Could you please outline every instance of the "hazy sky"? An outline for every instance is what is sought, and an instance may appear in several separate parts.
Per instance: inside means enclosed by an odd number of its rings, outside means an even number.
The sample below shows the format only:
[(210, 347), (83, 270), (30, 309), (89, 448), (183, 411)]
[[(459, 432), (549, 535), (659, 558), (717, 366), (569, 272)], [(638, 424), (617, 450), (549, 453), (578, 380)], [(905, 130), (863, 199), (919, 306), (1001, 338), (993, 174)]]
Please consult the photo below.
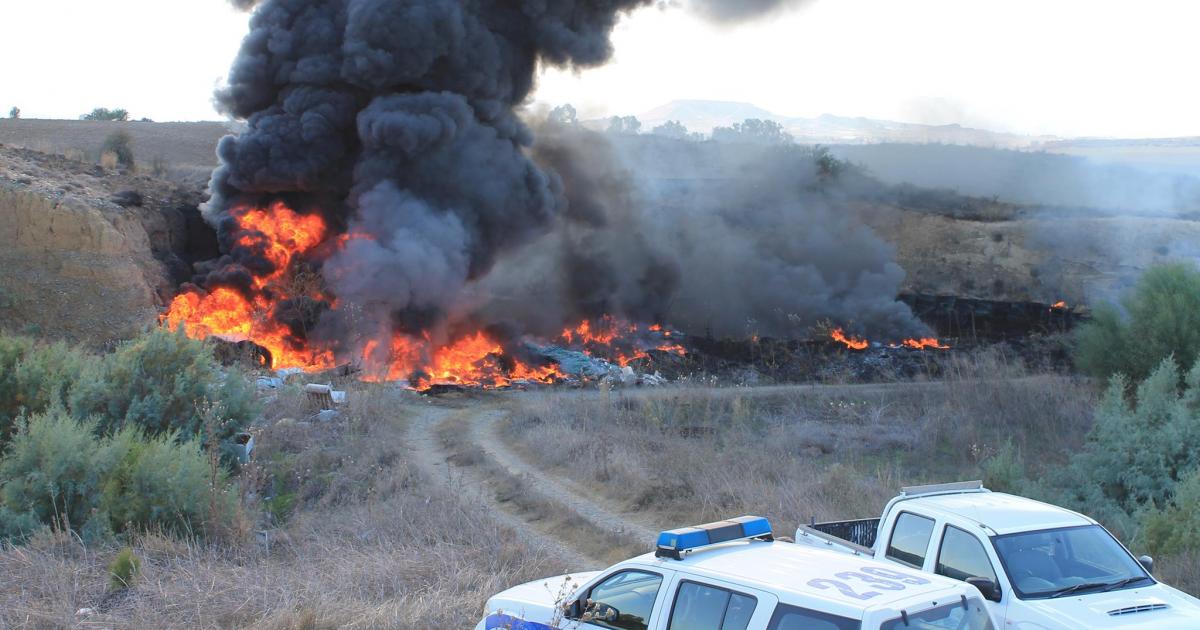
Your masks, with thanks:
[[(725, 29), (704, 23), (681, 8), (647, 8), (625, 19), (614, 36), (617, 53), (611, 65), (577, 74), (555, 70), (545, 72), (536, 98), (552, 105), (571, 101), (584, 115), (637, 114), (676, 98), (749, 101), (782, 115), (811, 116), (826, 113), (932, 123), (956, 122), (1002, 130), (1069, 135), (1153, 136), (1200, 135), (1200, 82), (1196, 81), (1195, 61), (1200, 60), (1200, 2), (1183, 0), (815, 0), (792, 12)], [(231, 9), (225, 0), (6, 0), (0, 27), (0, 116), (17, 104), (27, 117), (74, 118), (96, 106), (121, 107), (156, 120), (215, 119), (210, 94), (226, 73), (246, 27), (247, 16)]]

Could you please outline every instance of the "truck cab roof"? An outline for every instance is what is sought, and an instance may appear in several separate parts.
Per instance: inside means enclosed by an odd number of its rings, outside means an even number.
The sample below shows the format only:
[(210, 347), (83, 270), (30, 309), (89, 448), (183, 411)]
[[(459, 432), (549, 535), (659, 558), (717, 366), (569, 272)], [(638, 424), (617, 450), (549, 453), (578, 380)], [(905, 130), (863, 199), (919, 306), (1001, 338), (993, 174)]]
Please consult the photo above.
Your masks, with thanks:
[[(811, 607), (817, 601), (823, 602), (820, 608), (826, 612), (852, 618), (862, 618), (864, 610), (895, 607), (929, 596), (939, 596), (962, 589), (958, 582), (866, 558), (839, 554), (785, 542), (738, 541), (715, 545), (700, 552), (686, 555), (680, 560), (656, 557), (653, 553), (634, 558), (622, 564), (646, 566), (653, 565), (663, 569), (757, 589), (775, 594), (781, 603)], [(864, 597), (820, 582), (844, 579), (846, 574), (878, 577), (904, 586), (900, 589), (887, 590), (864, 584), (870, 592), (869, 602), (864, 602)]]
[(983, 490), (981, 491), (930, 495), (904, 499), (896, 503), (895, 510), (915, 510), (930, 516), (957, 517), (975, 522), (998, 535), (1029, 531), (1096, 524), (1094, 520), (1071, 510), (1026, 498), (1008, 494)]

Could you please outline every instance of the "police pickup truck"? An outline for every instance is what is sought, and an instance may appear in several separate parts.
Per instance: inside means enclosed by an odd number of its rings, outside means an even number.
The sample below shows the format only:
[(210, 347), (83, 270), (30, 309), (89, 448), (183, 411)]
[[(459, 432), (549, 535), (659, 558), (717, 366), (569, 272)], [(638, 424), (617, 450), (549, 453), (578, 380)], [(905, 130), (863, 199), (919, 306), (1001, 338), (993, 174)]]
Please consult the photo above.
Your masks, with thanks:
[(757, 517), (742, 517), (716, 523), (661, 532), (654, 552), (622, 562), (603, 571), (560, 576), (518, 586), (490, 598), (476, 630), (667, 630), (918, 630), (923, 629), (994, 630), (979, 591), (960, 581), (834, 552), (774, 541), (768, 521)]
[(798, 528), (795, 543), (815, 548), (840, 550), (853, 557), (872, 558), (898, 566), (965, 581), (978, 588), (997, 626), (1029, 629), (1086, 628), (1117, 628), (1200, 629), (1200, 601), (1152, 578), (1153, 560), (1145, 556), (1137, 559), (1096, 521), (1073, 511), (1021, 497), (988, 491), (979, 481), (904, 488), (886, 505), (881, 518), (815, 524)]

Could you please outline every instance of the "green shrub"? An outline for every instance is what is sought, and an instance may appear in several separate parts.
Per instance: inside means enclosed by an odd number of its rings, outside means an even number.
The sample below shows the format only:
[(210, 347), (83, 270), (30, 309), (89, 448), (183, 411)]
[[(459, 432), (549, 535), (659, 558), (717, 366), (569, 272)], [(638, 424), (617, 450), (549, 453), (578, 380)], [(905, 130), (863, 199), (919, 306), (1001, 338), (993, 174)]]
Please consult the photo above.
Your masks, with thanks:
[(129, 117), (128, 111), (122, 108), (111, 109), (100, 107), (94, 109), (90, 112), (81, 116), (81, 120), (98, 121), (108, 121), (121, 122), (128, 121)]
[(1059, 489), (1053, 499), (1075, 507), (1099, 519), (1126, 536), (1133, 536), (1139, 529), (1137, 515), (1142, 512), (1164, 509), (1173, 499), (1182, 480), (1200, 467), (1200, 366), (1195, 367), (1183, 378), (1184, 390), (1179, 391), (1180, 371), (1173, 359), (1167, 358), (1137, 387), (1133, 404), (1126, 398), (1130, 382), (1122, 376), (1115, 376), (1097, 410), (1096, 423), (1082, 451), (1071, 458), (1070, 464), (1051, 479), (1050, 486)]
[(180, 442), (172, 432), (147, 439), (137, 427), (127, 427), (109, 438), (96, 438), (95, 423), (74, 421), (61, 407), (23, 421), (0, 465), (0, 538), (22, 538), (42, 524), (87, 534), (86, 538), (97, 538), (110, 533), (156, 529), (187, 535), (208, 533), (233, 515), (235, 501), (223, 470), (212, 466), (197, 440)]
[(256, 413), (256, 400), (251, 385), (237, 372), (224, 372), (216, 361), (209, 344), (188, 338), (181, 330), (156, 329), (118, 348), (114, 353), (86, 366), (70, 393), (70, 405), (77, 418), (97, 416), (104, 431), (114, 434), (126, 426), (136, 426), (152, 436), (175, 432), (186, 439), (198, 436), (206, 430), (206, 418), (217, 418), (217, 426), (210, 428), (217, 439), (226, 440), (249, 423)]
[(1122, 372), (1136, 380), (1144, 379), (1163, 359), (1173, 355), (1182, 365), (1194, 365), (1200, 356), (1200, 272), (1193, 264), (1180, 263), (1156, 267), (1147, 271), (1131, 292), (1122, 298), (1123, 314), (1111, 305), (1096, 309), (1093, 321), (1080, 327), (1076, 334), (1076, 364), (1086, 373), (1105, 377)]
[(132, 169), (136, 167), (132, 146), (132, 137), (126, 131), (118, 131), (109, 135), (104, 141), (101, 147), (101, 153), (110, 153), (116, 156), (117, 162), (121, 166)]
[[(179, 442), (172, 433), (146, 439), (138, 429), (127, 427), (107, 441), (105, 460), (115, 462), (101, 488), (100, 511), (107, 516), (112, 530), (117, 532), (158, 528), (174, 533), (187, 535), (204, 533), (211, 528), (210, 517), (222, 522), (232, 511), (231, 495), (217, 495), (215, 503), (211, 485), (213, 472), (198, 440)], [(217, 488), (226, 486), (223, 471), (217, 470)], [(215, 507), (217, 514), (209, 514)]]
[(22, 542), (44, 526), (32, 513), (26, 512), (19, 513), (11, 510), (0, 502), (0, 541)]
[(110, 590), (117, 591), (129, 588), (134, 584), (141, 570), (141, 561), (131, 548), (125, 548), (117, 555), (109, 565), (110, 583)]
[(1150, 551), (1156, 554), (1174, 554), (1200, 551), (1200, 469), (1197, 469), (1178, 484), (1175, 495), (1166, 509), (1149, 511), (1143, 515), (1144, 538)]
[(57, 407), (21, 422), (0, 464), (0, 500), (12, 514), (32, 516), (38, 522), (60, 528), (79, 528), (89, 519), (96, 504), (105, 466), (99, 459), (99, 451), (94, 424), (74, 420), (62, 409)]
[(1020, 494), (1025, 484), (1025, 461), (1011, 440), (1003, 445), (997, 452), (982, 463), (982, 475), (985, 486), (994, 491)]
[(68, 389), (78, 378), (87, 360), (82, 353), (60, 342), (48, 345), (35, 343), (24, 338), (0, 338), (0, 448), (11, 435), (18, 416), (42, 413), (54, 405), (64, 406)]

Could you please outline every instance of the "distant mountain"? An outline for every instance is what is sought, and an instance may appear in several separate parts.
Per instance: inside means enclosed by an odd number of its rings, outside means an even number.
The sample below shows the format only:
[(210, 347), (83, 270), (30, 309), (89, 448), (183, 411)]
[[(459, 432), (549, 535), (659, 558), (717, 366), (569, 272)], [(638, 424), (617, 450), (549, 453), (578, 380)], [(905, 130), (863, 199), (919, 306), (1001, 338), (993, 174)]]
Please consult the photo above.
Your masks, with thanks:
[(752, 104), (739, 102), (696, 100), (677, 100), (638, 115), (644, 133), (670, 120), (679, 121), (691, 131), (708, 134), (716, 126), (727, 126), (752, 118), (775, 121), (779, 123), (800, 142), (850, 144), (861, 144), (887, 142), (960, 144), (1016, 148), (1032, 146), (1057, 140), (1048, 136), (1028, 136), (964, 127), (960, 125), (928, 125), (825, 114), (815, 118), (790, 117), (778, 115)]

